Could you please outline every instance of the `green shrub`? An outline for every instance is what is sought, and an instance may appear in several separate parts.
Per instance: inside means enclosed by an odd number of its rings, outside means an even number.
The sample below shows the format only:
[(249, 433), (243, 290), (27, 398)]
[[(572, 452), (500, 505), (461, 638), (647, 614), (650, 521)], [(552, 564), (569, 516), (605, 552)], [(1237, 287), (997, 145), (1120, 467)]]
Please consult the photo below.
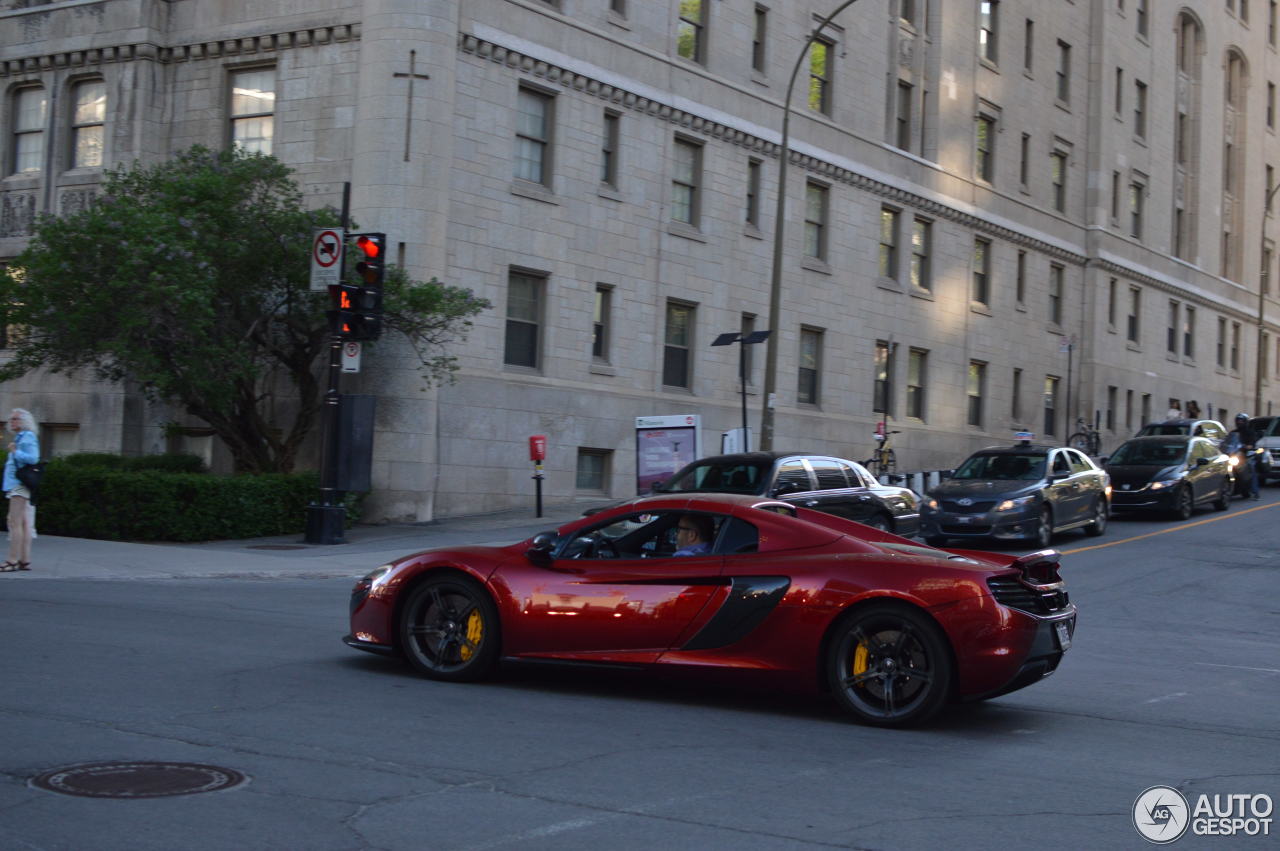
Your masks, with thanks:
[(137, 471), (152, 470), (171, 472), (200, 473), (207, 471), (202, 459), (195, 455), (186, 453), (134, 456), (123, 456), (106, 453), (77, 453), (60, 458), (59, 463), (65, 463), (74, 467)]
[[(205, 473), (120, 469), (99, 457), (83, 460), (87, 454), (49, 461), (38, 498), (38, 529), (46, 534), (112, 540), (184, 542), (258, 537), (302, 532), (305, 528), (307, 505), (319, 496), (317, 473), (216, 476)], [(348, 526), (358, 518), (361, 495), (350, 494), (347, 500)]]

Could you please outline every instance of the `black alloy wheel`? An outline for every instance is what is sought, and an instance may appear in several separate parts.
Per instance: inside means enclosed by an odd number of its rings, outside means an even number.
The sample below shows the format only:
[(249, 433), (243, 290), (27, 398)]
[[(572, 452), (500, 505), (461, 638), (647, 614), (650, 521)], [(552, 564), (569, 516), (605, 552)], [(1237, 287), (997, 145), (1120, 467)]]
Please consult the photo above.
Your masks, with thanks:
[(1086, 536), (1097, 537), (1104, 534), (1108, 524), (1110, 511), (1108, 502), (1105, 496), (1099, 495), (1096, 500), (1094, 507), (1094, 518), (1092, 522), (1083, 528)]
[(1046, 505), (1041, 510), (1038, 524), (1032, 540), (1038, 549), (1044, 549), (1049, 547), (1051, 543), (1053, 534), (1053, 516), (1052, 509)]
[(491, 597), (477, 582), (454, 573), (431, 578), (414, 588), (404, 606), (400, 622), (400, 642), (406, 657), (414, 668), (431, 678), (450, 681), (475, 681), (491, 673), (497, 662), (501, 640), (497, 609)]
[(902, 604), (877, 604), (855, 610), (838, 625), (830, 643), (826, 661), (829, 685), (839, 704), (863, 723), (875, 726), (900, 726), (921, 723), (936, 714), (949, 698), (954, 674), (952, 661), (945, 637), (938, 626), (924, 614)]
[(1190, 486), (1184, 483), (1180, 485), (1174, 499), (1173, 516), (1179, 520), (1186, 520), (1190, 518), (1194, 512), (1194, 497), (1192, 492)]
[(1218, 492), (1218, 496), (1212, 504), (1213, 508), (1218, 511), (1227, 511), (1230, 505), (1230, 493), (1231, 481), (1229, 477), (1223, 477), (1219, 484)]

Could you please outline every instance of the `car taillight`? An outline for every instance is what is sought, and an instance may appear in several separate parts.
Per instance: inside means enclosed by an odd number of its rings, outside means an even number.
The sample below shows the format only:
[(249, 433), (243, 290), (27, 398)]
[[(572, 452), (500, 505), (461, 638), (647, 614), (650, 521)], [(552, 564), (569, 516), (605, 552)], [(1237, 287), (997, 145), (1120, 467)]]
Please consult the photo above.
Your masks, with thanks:
[(1023, 581), (1038, 588), (1049, 588), (1062, 585), (1062, 581), (1059, 571), (1060, 554), (1055, 550), (1044, 550), (1022, 556), (1015, 560), (1012, 566), (1020, 570)]

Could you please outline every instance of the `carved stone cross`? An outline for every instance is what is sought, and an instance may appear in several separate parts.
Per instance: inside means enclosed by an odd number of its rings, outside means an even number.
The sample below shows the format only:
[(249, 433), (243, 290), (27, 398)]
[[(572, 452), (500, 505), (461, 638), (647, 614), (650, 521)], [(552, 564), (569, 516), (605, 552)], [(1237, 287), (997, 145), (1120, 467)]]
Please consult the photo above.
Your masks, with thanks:
[(407, 73), (396, 72), (392, 75), (397, 78), (407, 78), (408, 82), (404, 153), (403, 159), (406, 163), (410, 161), (410, 146), (413, 115), (413, 89), (415, 79), (428, 80), (430, 75), (416, 73), (415, 69), (416, 61), (416, 50), (410, 50), (409, 69)]

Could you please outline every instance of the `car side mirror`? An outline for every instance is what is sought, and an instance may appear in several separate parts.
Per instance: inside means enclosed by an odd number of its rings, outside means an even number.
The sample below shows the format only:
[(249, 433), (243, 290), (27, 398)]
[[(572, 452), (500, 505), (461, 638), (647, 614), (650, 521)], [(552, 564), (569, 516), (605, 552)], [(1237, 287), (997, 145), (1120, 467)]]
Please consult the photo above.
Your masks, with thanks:
[(530, 546), (526, 551), (526, 556), (534, 565), (546, 567), (552, 563), (552, 556), (558, 537), (554, 531), (547, 531), (536, 534), (532, 539)]
[(1099, 466), (1106, 466), (1109, 462), (1109, 456), (1104, 455), (1099, 457), (1097, 461)]
[(658, 480), (650, 484), (650, 493), (656, 493), (660, 492), (665, 482), (664, 480)]
[(798, 484), (792, 481), (787, 481), (778, 484), (773, 490), (772, 496), (779, 497), (792, 493), (798, 492), (801, 488)]
[(1196, 466), (1201, 467), (1205, 466), (1209, 464), (1211, 459), (1204, 457), (1200, 457), (1196, 459)]

